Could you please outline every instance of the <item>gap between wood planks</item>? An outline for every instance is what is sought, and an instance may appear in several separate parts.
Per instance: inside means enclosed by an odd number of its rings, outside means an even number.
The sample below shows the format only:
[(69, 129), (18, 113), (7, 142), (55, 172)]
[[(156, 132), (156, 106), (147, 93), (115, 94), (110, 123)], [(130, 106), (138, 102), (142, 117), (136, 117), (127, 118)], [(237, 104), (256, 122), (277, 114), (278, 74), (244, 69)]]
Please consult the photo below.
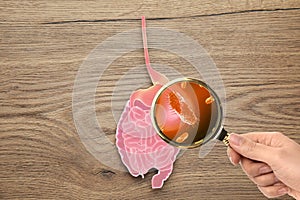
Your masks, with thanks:
[[(172, 20), (181, 19), (192, 18), (207, 17), (216, 16), (231, 15), (247, 13), (264, 12), (272, 12), (283, 11), (300, 10), (300, 8), (294, 7), (296, 8), (286, 8), (266, 9), (262, 9), (244, 10), (231, 12), (215, 13), (209, 14), (195, 15), (189, 16), (169, 17), (147, 18), (147, 20)], [(125, 18), (123, 19), (102, 19), (96, 20), (98, 19), (92, 20), (74, 20), (64, 21), (46, 22), (41, 24), (44, 24), (49, 25), (54, 24), (58, 24), (77, 23), (103, 23), (108, 22), (133, 21), (140, 21), (140, 18)]]

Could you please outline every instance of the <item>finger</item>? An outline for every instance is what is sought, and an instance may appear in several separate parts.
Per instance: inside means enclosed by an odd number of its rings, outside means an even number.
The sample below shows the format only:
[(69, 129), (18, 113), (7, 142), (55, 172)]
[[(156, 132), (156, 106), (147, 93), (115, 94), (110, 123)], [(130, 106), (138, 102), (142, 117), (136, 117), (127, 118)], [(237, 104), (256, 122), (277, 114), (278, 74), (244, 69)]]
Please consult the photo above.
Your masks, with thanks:
[(238, 153), (245, 157), (255, 160), (267, 163), (273, 163), (273, 156), (277, 154), (274, 149), (274, 148), (258, 143), (254, 142), (248, 138), (241, 135), (236, 134), (232, 134), (229, 136), (229, 140), (231, 148), (235, 150)]
[(248, 138), (255, 142), (267, 145), (271, 146), (268, 144), (270, 144), (273, 137), (277, 134), (280, 134), (276, 132), (251, 132), (243, 134), (243, 136)]
[(266, 197), (271, 198), (279, 197), (284, 195), (288, 193), (288, 187), (281, 183), (278, 184), (277, 184), (270, 186), (262, 187), (264, 186), (258, 186), (258, 188)]
[(279, 181), (274, 174), (275, 173), (268, 173), (270, 174), (266, 174), (259, 176), (253, 178), (253, 182), (259, 186), (265, 187), (267, 186), (271, 186), (279, 182)]
[(283, 134), (279, 132), (248, 132), (250, 133), (243, 134), (243, 136), (250, 139), (255, 142), (263, 144), (268, 146), (275, 147), (279, 147), (283, 145), (288, 141), (286, 140), (290, 140), (288, 137)]
[(252, 178), (265, 174), (267, 174), (273, 171), (271, 168), (271, 167), (264, 163), (260, 162), (256, 162), (247, 158), (243, 157), (241, 159), (241, 166), (244, 171), (248, 176)]
[(294, 198), (295, 199), (300, 199), (300, 193), (297, 191), (293, 189), (289, 188), (288, 195)]
[(233, 165), (237, 165), (240, 161), (241, 157), (240, 154), (239, 154), (232, 149), (233, 148), (228, 147), (227, 150), (227, 154), (229, 158), (229, 159)]

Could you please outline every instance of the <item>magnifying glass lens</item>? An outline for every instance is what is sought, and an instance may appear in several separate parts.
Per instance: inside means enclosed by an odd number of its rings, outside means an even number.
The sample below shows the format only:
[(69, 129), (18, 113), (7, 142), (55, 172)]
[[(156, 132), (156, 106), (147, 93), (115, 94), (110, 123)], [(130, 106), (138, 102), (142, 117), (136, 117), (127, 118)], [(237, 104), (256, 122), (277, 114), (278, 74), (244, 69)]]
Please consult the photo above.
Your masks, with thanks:
[(219, 100), (217, 96), (202, 82), (188, 79), (183, 79), (185, 80), (176, 81), (162, 88), (155, 97), (153, 104), (153, 115), (154, 125), (162, 139), (176, 146), (189, 147), (195, 147), (201, 145), (206, 137), (212, 134), (212, 129), (216, 128), (217, 123), (220, 121), (219, 113), (220, 109)]

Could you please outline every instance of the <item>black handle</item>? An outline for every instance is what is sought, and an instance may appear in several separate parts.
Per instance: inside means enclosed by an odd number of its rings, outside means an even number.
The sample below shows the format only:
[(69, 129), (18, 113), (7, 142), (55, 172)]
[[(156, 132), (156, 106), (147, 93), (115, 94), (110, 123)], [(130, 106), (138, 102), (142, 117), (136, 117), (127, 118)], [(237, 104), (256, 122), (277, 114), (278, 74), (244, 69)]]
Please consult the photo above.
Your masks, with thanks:
[(229, 135), (230, 135), (223, 127), (222, 130), (217, 139), (221, 141), (227, 146), (229, 146)]

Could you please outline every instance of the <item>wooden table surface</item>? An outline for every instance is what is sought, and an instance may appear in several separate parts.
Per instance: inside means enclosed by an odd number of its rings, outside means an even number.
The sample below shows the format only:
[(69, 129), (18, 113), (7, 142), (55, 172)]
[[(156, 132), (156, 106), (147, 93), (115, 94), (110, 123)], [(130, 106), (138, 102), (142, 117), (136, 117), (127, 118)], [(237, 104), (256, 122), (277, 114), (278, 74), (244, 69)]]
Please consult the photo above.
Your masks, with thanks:
[[(280, 131), (300, 143), (300, 65), (300, 2), (296, 0), (265, 0), (191, 1), (174, 1), (138, 0), (118, 1), (114, 0), (94, 1), (63, 0), (59, 1), (29, 0), (19, 1), (1, 0), (0, 5), (0, 156), (0, 199), (197, 199), (265, 199), (255, 186), (238, 167), (232, 167), (226, 155), (226, 146), (217, 144), (210, 154), (202, 159), (198, 158), (198, 148), (187, 152), (175, 162), (173, 173), (167, 181), (162, 189), (152, 190), (150, 185), (153, 172), (142, 178), (134, 178), (127, 172), (123, 172), (108, 168), (95, 159), (85, 148), (79, 137), (74, 124), (72, 112), (72, 94), (74, 82), (79, 67), (92, 50), (104, 40), (121, 32), (140, 27), (140, 16), (145, 15), (148, 19), (148, 27), (161, 27), (175, 30), (192, 38), (202, 45), (209, 53), (219, 70), (225, 85), (227, 106), (225, 126), (230, 132), (244, 133), (251, 131)], [(105, 87), (98, 85), (95, 99), (98, 119), (104, 119), (105, 133), (113, 138), (116, 126), (111, 114), (110, 100), (115, 84), (127, 70), (144, 62), (141, 48), (113, 62), (104, 75), (108, 77)], [(179, 68), (186, 62), (167, 52), (160, 52), (150, 48), (151, 60), (157, 63), (164, 63)], [(279, 199), (291, 199), (286, 196)], [(150, 79), (145, 81), (150, 85)]]

